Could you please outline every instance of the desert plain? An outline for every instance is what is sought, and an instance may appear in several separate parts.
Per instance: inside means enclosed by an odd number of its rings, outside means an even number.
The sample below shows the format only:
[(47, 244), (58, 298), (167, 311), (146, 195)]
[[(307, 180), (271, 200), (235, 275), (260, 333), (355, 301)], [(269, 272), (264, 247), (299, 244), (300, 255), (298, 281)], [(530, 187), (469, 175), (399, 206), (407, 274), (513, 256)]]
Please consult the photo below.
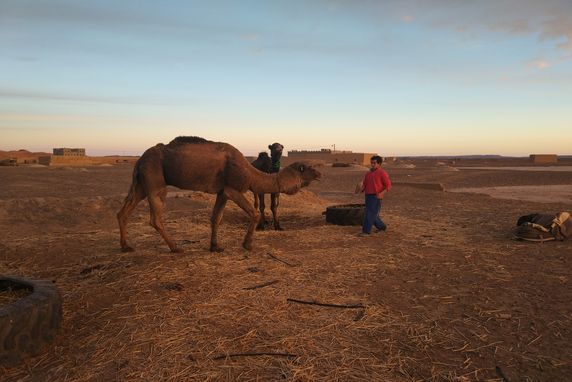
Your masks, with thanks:
[(363, 202), (352, 190), (368, 168), (360, 166), (336, 167), (326, 164), (320, 168), (323, 179), (293, 196), (281, 196), (280, 215), (284, 231), (256, 231), (251, 252), (241, 248), (248, 217), (231, 202), (227, 206), (219, 234), (224, 253), (209, 253), (209, 219), (215, 196), (171, 188), (165, 212), (166, 228), (182, 247), (185, 253), (172, 253), (148, 222), (149, 210), (145, 201), (135, 211), (127, 228), (136, 252), (120, 253), (116, 215), (131, 181), (132, 164), (79, 167), (52, 167), (34, 166), (0, 167), (0, 274), (54, 281), (63, 299), (63, 323), (57, 339), (39, 356), (27, 358), (19, 367), (0, 367), (1, 381), (246, 381), (563, 381), (572, 379), (572, 241), (533, 243), (513, 240), (511, 233), (519, 216), (537, 212), (549, 213), (572, 210), (572, 166), (530, 167), (524, 163), (475, 161), (452, 163), (415, 159), (404, 164), (383, 164), (395, 185), (383, 203), (382, 216), (389, 230), (366, 238), (356, 236), (361, 227), (326, 224), (323, 212), (330, 205)]

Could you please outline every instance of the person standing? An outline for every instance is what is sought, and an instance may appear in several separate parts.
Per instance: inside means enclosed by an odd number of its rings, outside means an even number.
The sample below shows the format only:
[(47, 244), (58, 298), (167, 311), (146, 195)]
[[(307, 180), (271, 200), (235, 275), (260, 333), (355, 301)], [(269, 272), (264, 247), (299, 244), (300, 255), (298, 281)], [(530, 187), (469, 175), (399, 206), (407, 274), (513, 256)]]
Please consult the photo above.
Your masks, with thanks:
[(361, 190), (365, 195), (365, 214), (362, 229), (360, 236), (370, 236), (373, 225), (376, 227), (376, 232), (386, 231), (387, 225), (381, 219), (379, 215), (381, 210), (382, 201), (385, 196), (391, 189), (391, 182), (386, 171), (381, 168), (383, 160), (378, 154), (370, 158), (370, 169), (365, 175), (361, 186)]

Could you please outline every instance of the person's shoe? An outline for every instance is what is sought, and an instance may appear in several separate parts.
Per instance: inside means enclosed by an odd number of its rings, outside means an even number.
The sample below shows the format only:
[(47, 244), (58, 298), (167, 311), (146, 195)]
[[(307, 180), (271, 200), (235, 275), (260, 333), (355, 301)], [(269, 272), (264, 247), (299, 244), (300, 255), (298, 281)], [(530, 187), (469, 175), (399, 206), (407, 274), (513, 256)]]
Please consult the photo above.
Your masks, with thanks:
[(385, 227), (381, 229), (377, 228), (376, 227), (375, 233), (383, 232), (387, 231), (387, 226), (385, 226)]
[(357, 235), (359, 237), (370, 237), (371, 235), (370, 233), (362, 232)]

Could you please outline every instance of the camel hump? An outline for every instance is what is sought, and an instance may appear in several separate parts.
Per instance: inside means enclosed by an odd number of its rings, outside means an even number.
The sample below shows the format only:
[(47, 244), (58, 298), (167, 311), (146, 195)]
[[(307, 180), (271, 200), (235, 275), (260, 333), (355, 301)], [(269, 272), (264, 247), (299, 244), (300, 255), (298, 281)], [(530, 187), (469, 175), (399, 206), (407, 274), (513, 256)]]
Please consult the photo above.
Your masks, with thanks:
[(258, 158), (251, 162), (252, 165), (259, 170), (263, 172), (270, 173), (272, 163), (269, 155), (265, 152), (260, 152), (258, 156)]
[(212, 142), (203, 138), (195, 136), (179, 136), (172, 140), (169, 144), (169, 145), (188, 144), (193, 144), (208, 143)]
[(270, 158), (267, 152), (260, 152), (257, 159), (261, 160), (266, 159), (270, 159)]

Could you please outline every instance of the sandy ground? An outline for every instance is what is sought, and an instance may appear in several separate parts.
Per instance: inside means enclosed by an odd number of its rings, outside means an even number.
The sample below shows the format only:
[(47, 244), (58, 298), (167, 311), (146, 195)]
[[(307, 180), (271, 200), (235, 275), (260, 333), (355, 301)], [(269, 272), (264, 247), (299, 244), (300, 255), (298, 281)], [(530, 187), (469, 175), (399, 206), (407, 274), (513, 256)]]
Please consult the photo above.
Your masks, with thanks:
[(572, 172), (572, 166), (527, 166), (515, 167), (511, 166), (503, 167), (489, 167), (491, 166), (483, 167), (476, 166), (474, 167), (457, 167), (458, 169), (463, 170), (485, 170), (522, 171), (548, 172), (556, 171), (557, 172)]
[[(528, 186), (549, 190), (572, 186), (571, 173), (476, 169), (464, 171), (424, 164), (414, 168), (386, 167), (391, 177), (398, 184), (384, 201), (383, 216), (390, 230), (367, 239), (356, 236), (361, 227), (328, 225), (322, 213), (330, 204), (362, 202), (352, 193), (365, 168), (323, 168), (324, 180), (293, 196), (282, 196), (280, 209), (284, 230), (256, 232), (252, 252), (240, 248), (247, 221), (244, 213), (231, 203), (227, 207), (218, 241), (227, 249), (221, 254), (209, 254), (209, 218), (214, 199), (211, 195), (178, 190), (167, 200), (166, 227), (186, 252), (173, 255), (148, 223), (148, 206), (142, 202), (129, 222), (130, 238), (136, 252), (120, 253), (115, 215), (130, 184), (131, 166), (72, 168), (0, 168), (0, 273), (54, 281), (64, 300), (64, 319), (60, 336), (44, 353), (13, 368), (0, 368), (1, 381), (178, 381), (182, 380), (213, 381), (287, 380), (292, 381), (565, 381), (572, 375), (572, 268), (572, 242), (529, 243), (514, 241), (510, 233), (518, 217), (528, 213), (571, 210), (570, 200), (551, 198), (536, 201), (493, 198), (484, 194), (447, 192), (410, 187), (405, 183), (441, 183), (448, 189)], [(300, 300), (346, 307), (301, 304)]]
[(544, 186), (513, 186), (491, 187), (469, 187), (446, 190), (450, 192), (479, 193), (488, 195), (495, 198), (547, 203), (553, 202), (570, 203), (572, 200), (572, 185), (548, 185)]

